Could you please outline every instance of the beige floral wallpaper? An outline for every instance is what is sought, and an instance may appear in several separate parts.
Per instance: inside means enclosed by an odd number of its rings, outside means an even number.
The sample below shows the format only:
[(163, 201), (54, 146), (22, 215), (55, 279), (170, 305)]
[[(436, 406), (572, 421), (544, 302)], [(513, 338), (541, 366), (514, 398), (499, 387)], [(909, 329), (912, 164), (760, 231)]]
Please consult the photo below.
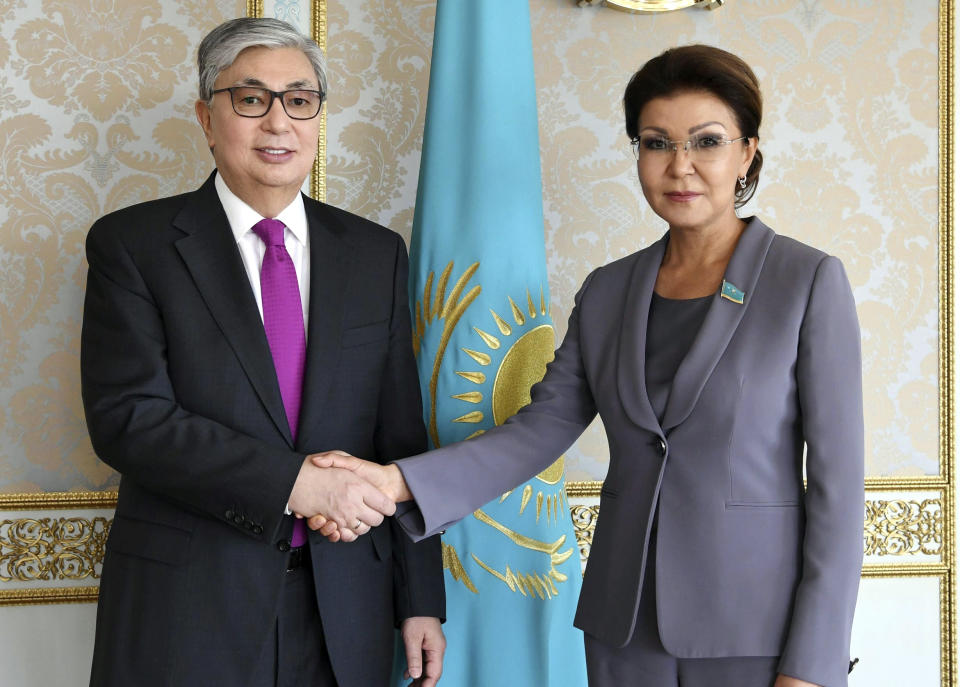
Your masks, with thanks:
[[(548, 265), (554, 318), (562, 335), (574, 292), (591, 268), (644, 247), (665, 229), (642, 200), (623, 128), (620, 98), (628, 77), (642, 62), (671, 45), (703, 41), (737, 52), (756, 69), (764, 89), (767, 111), (760, 139), (766, 162), (758, 194), (745, 213), (757, 213), (775, 229), (842, 257), (856, 292), (862, 324), (867, 418), (868, 472), (876, 476), (937, 473), (937, 1), (854, 3), (843, 0), (732, 0), (714, 13), (696, 9), (660, 15), (633, 15), (601, 7), (580, 7), (572, 0), (530, 0), (538, 90)], [(212, 166), (190, 109), (195, 95), (194, 50), (204, 32), (227, 17), (243, 14), (243, 0), (0, 0), (0, 492), (110, 488), (117, 478), (91, 455), (79, 402), (78, 343), (85, 268), (81, 247), (94, 218), (119, 206), (196, 187)], [(410, 235), (428, 83), (435, 0), (328, 0), (330, 81), (327, 200)], [(597, 422), (568, 454), (569, 479), (602, 479), (608, 457), (602, 429)]]
[(181, 0), (177, 3), (133, 0), (0, 0), (0, 492), (104, 489), (116, 484), (116, 476), (93, 455), (85, 429), (79, 391), (79, 337), (86, 266), (82, 243), (91, 224), (99, 215), (129, 204), (194, 188), (213, 166), (191, 109), (196, 95), (195, 47), (203, 33), (225, 19), (243, 12), (243, 3), (236, 0)]

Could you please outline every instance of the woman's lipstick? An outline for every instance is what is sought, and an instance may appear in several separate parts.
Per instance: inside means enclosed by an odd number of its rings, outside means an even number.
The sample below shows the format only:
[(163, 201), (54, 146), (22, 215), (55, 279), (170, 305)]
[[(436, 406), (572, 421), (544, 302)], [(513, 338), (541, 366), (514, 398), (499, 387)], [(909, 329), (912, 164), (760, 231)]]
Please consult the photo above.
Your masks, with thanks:
[(678, 191), (676, 192), (669, 192), (665, 194), (671, 201), (683, 203), (690, 202), (702, 195), (702, 194), (690, 191)]

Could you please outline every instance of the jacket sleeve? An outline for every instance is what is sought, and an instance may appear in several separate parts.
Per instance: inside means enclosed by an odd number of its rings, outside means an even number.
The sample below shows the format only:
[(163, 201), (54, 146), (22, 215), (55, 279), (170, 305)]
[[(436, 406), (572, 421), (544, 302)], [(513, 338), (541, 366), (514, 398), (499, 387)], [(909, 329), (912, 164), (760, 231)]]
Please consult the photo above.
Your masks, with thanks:
[(524, 482), (547, 467), (576, 440), (596, 415), (596, 408), (581, 356), (580, 327), (581, 302), (592, 277), (591, 273), (577, 295), (565, 337), (543, 379), (531, 389), (531, 402), (503, 424), (477, 437), (397, 462), (414, 498), (412, 504), (403, 504), (397, 516), (406, 532), (416, 540), (441, 531), (496, 497)]
[(846, 685), (852, 624), (862, 564), (864, 454), (860, 335), (853, 294), (840, 260), (826, 256), (817, 267), (801, 329), (796, 371), (806, 452), (807, 488), (805, 498), (806, 527), (802, 547), (802, 569), (787, 639), (780, 663), (780, 672), (827, 687)]
[[(396, 235), (393, 304), (387, 359), (382, 378), (374, 447), (380, 459), (414, 455), (427, 449), (427, 439), (423, 422), (419, 380), (413, 352), (411, 325), (407, 294), (408, 262), (405, 245), (400, 237)], [(404, 535), (395, 518), (389, 518), (394, 556), (394, 585), (395, 619), (398, 625), (406, 618), (418, 616), (445, 618), (445, 596), (440, 539), (439, 534), (416, 544)]]
[(230, 525), (250, 537), (271, 539), (281, 525), (285, 504), (304, 457), (283, 446), (272, 445), (185, 409), (178, 400), (167, 369), (167, 345), (163, 314), (123, 237), (130, 234), (110, 216), (95, 223), (87, 238), (88, 273), (81, 340), (81, 373), (83, 402), (89, 432), (96, 454), (113, 468), (142, 487)]

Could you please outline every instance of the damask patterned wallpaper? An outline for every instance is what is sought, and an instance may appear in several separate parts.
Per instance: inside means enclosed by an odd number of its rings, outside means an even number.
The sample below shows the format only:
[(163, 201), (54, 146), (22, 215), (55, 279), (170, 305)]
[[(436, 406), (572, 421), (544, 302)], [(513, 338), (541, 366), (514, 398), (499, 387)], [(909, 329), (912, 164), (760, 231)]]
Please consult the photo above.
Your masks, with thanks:
[[(764, 87), (767, 114), (760, 134), (765, 163), (760, 189), (747, 214), (757, 213), (776, 230), (835, 253), (845, 261), (858, 301), (863, 331), (869, 473), (910, 476), (937, 472), (937, 9), (935, 1), (850, 3), (843, 0), (733, 0), (714, 13), (695, 9), (656, 16), (626, 14), (602, 7), (579, 8), (573, 0), (531, 0), (539, 104), (548, 262), (554, 319), (562, 336), (574, 292), (591, 268), (646, 246), (666, 229), (642, 201), (623, 127), (620, 97), (628, 77), (642, 62), (671, 45), (701, 41), (731, 49), (753, 65)], [(92, 455), (79, 402), (78, 343), (84, 280), (83, 239), (93, 219), (119, 206), (195, 188), (212, 166), (191, 111), (195, 92), (194, 50), (201, 36), (221, 20), (244, 13), (243, 0), (0, 0), (0, 492), (103, 489), (116, 485), (116, 477)], [(428, 82), (435, 0), (329, 0), (328, 201), (379, 221), (410, 237)], [(602, 479), (608, 452), (598, 423), (568, 453), (569, 479)]]
[[(672, 45), (703, 41), (733, 51), (754, 66), (766, 97), (760, 144), (765, 160), (759, 191), (743, 214), (757, 214), (776, 230), (839, 256), (846, 265), (857, 299), (863, 334), (868, 474), (905, 476), (937, 473), (937, 2), (817, 0), (732, 0), (715, 12), (694, 9), (657, 15), (634, 15), (600, 7), (579, 8), (573, 0), (530, 0), (538, 91), (548, 266), (553, 317), (562, 336), (575, 291), (591, 269), (637, 250), (659, 237), (666, 228), (643, 201), (623, 125), (621, 99), (628, 77), (646, 60)], [(328, 135), (328, 199), (409, 235), (413, 213), (432, 39), (434, 0), (330, 0), (328, 12), (332, 86)], [(568, 479), (601, 479), (606, 470), (607, 448), (601, 426), (596, 422), (568, 454)]]
[(82, 243), (91, 224), (98, 216), (122, 206), (195, 188), (212, 168), (212, 159), (192, 113), (196, 90), (195, 47), (204, 33), (228, 17), (241, 15), (245, 4), (238, 0), (181, 0), (174, 2), (135, 0), (0, 0), (0, 492), (103, 489), (117, 484), (116, 476), (93, 455), (84, 425), (79, 386), (79, 337), (86, 266)]

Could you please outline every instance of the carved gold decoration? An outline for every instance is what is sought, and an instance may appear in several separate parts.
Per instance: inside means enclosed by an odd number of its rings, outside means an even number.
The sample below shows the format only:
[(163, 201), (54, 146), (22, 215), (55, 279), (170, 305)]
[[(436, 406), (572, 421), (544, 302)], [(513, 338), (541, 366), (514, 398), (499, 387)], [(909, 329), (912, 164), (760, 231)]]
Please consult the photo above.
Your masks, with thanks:
[(0, 581), (7, 582), (14, 580), (20, 582), (95, 579), (99, 578), (101, 566), (111, 522), (108, 518), (61, 517), (57, 518), (23, 518), (0, 521)]
[(919, 501), (898, 500), (869, 500), (865, 502), (864, 551), (866, 556), (887, 555), (941, 555), (943, 551), (943, 534), (944, 524), (942, 503), (940, 499), (926, 499)]
[(589, 556), (592, 544), (592, 540), (599, 514), (599, 505), (573, 505), (570, 509), (577, 541), (581, 556), (581, 563), (585, 565)]

